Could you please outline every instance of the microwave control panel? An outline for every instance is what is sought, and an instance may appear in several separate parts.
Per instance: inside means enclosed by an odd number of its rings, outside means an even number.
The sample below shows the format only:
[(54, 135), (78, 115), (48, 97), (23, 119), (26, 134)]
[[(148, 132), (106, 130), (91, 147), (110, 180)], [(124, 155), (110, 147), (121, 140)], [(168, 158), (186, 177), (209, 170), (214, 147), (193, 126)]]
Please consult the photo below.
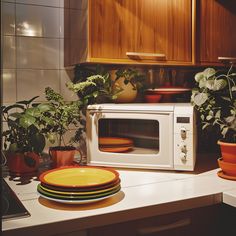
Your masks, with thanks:
[(194, 168), (196, 160), (196, 128), (194, 110), (192, 106), (188, 106), (190, 107), (184, 107), (184, 109), (180, 107), (177, 107), (174, 116), (174, 168), (177, 170), (194, 170)]

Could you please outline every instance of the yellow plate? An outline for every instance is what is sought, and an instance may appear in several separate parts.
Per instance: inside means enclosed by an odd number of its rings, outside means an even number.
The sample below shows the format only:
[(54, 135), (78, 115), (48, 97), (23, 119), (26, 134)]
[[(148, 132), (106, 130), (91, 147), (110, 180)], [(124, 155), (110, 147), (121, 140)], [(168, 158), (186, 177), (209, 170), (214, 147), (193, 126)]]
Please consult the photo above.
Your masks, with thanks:
[(46, 184), (68, 188), (67, 187), (77, 188), (82, 187), (82, 188), (94, 186), (98, 186), (102, 185), (107, 184), (116, 180), (120, 177), (119, 176), (118, 172), (114, 170), (109, 168), (91, 167), (86, 166), (86, 167), (82, 166), (84, 167), (67, 167), (54, 169), (43, 173), (39, 176), (40, 181)]

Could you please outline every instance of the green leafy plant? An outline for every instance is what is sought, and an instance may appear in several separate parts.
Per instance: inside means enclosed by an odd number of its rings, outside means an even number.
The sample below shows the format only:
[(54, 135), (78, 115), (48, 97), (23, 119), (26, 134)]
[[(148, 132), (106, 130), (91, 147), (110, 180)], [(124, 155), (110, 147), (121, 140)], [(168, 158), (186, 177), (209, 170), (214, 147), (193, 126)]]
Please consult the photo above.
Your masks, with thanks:
[(216, 127), (221, 131), (221, 136), (225, 141), (230, 142), (236, 143), (236, 74), (233, 70), (233, 65), (231, 65), (227, 72), (217, 71), (212, 68), (208, 68), (203, 71), (196, 74), (195, 76), (195, 80), (197, 84), (197, 87), (193, 88), (192, 92), (191, 101), (195, 108), (199, 111), (201, 119), (202, 124), (202, 128), (205, 129), (208, 127)]
[(43, 120), (41, 119), (44, 111), (44, 107), (38, 104), (32, 102), (38, 97), (35, 97), (29, 100), (20, 101), (12, 105), (6, 106), (1, 106), (1, 113), (3, 121), (6, 123), (7, 128), (2, 133), (4, 149), (7, 151), (12, 152), (24, 153), (27, 152), (35, 152), (39, 154), (42, 152), (45, 146), (45, 138), (42, 131), (43, 127)]
[[(80, 115), (81, 101), (72, 101), (68, 102), (64, 100), (64, 98), (60, 94), (56, 92), (51, 88), (47, 87), (45, 91), (47, 102), (41, 105), (44, 107), (44, 111), (42, 119), (44, 122), (44, 127), (43, 131), (48, 139), (51, 143), (57, 143), (58, 146), (67, 146), (79, 141), (80, 134), (82, 131), (80, 127)], [(76, 128), (76, 134), (70, 139), (68, 143), (66, 141), (65, 136), (67, 132), (69, 132)]]
[(90, 104), (100, 103), (105, 102), (110, 102), (114, 99), (116, 98), (116, 93), (112, 88), (112, 81), (111, 81), (109, 73), (104, 74), (106, 75), (94, 75), (87, 77), (85, 81), (77, 82), (78, 83), (69, 82), (67, 83), (67, 87), (78, 95), (79, 99), (82, 103), (84, 107), (85, 107)]
[(145, 86), (144, 87), (145, 83), (146, 77), (137, 70), (136, 69), (128, 68), (126, 69), (122, 68), (116, 71), (116, 77), (115, 81), (119, 80), (120, 78), (124, 78), (124, 84), (128, 84), (129, 83), (132, 85), (134, 90), (143, 90)]

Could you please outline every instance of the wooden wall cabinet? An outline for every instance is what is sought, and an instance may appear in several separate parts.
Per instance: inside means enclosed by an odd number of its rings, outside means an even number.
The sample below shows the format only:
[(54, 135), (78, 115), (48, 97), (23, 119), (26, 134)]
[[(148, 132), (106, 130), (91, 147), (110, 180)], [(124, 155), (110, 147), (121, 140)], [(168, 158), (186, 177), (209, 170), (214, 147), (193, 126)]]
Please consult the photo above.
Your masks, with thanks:
[(68, 9), (65, 9), (65, 26), (69, 27), (65, 31), (65, 65), (68, 66), (78, 63), (91, 62), (95, 63), (144, 64), (173, 64), (188, 65), (192, 64), (192, 0), (169, 0), (167, 1), (159, 0), (94, 0), (82, 1), (70, 0)]
[(232, 0), (136, 0), (65, 0), (65, 39), (64, 43), (65, 47), (65, 66), (70, 66), (79, 63), (98, 63), (121, 64), (182, 65), (222, 65), (217, 57), (228, 57), (235, 61), (236, 53), (236, 1)]
[(228, 57), (236, 61), (236, 0), (198, 0), (197, 3), (197, 25), (198, 31), (197, 38), (198, 60), (201, 65), (210, 64), (218, 65), (220, 62), (217, 57)]

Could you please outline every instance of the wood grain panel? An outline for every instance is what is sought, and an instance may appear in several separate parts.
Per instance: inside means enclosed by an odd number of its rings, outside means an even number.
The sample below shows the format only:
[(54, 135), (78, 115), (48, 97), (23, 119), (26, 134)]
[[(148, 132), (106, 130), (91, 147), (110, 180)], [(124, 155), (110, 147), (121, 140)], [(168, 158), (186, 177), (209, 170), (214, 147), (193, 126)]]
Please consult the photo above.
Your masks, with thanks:
[(236, 57), (236, 33), (235, 29), (236, 25), (236, 1), (232, 0), (227, 0), (223, 1), (219, 0), (201, 0), (199, 8), (199, 18), (200, 20), (199, 25), (200, 39), (199, 43), (200, 53), (200, 61), (204, 63), (218, 63), (218, 56), (227, 57)]
[(90, 12), (90, 34), (91, 58), (130, 59), (126, 56), (126, 52), (161, 53), (166, 54), (166, 61), (191, 62), (191, 0), (170, 0), (166, 1), (158, 0), (117, 0), (113, 1), (107, 0), (93, 0)]

